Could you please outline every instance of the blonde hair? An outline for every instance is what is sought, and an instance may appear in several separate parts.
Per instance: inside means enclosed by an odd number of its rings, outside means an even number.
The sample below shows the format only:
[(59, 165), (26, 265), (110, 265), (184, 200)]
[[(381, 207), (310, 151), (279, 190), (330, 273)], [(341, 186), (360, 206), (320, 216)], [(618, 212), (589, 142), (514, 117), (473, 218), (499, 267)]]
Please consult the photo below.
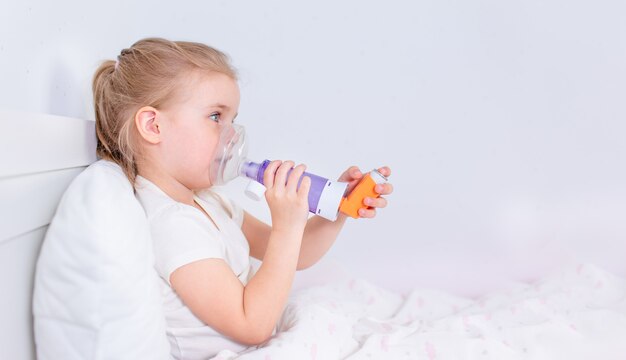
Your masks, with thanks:
[(122, 50), (116, 61), (106, 60), (99, 66), (94, 75), (92, 85), (96, 124), (97, 146), (97, 157), (115, 162), (122, 168), (129, 181), (134, 185), (137, 174), (137, 160), (141, 155), (141, 150), (137, 144), (138, 131), (134, 125), (134, 115), (142, 106), (151, 106), (157, 109), (164, 109), (175, 95), (183, 76), (194, 70), (222, 73), (236, 80), (236, 71), (231, 65), (227, 55), (216, 49), (200, 43), (180, 41), (170, 41), (159, 38), (148, 38), (137, 41), (129, 48)]

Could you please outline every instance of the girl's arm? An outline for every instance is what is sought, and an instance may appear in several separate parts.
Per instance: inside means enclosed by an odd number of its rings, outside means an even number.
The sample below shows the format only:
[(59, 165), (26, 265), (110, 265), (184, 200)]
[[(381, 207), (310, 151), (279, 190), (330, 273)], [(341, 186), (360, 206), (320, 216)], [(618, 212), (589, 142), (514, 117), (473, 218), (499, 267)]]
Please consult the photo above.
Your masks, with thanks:
[(288, 171), (293, 167), (293, 162), (274, 161), (269, 165), (264, 177), (264, 184), (272, 184), (267, 190), (265, 195), (272, 214), (274, 225), (269, 235), (262, 265), (245, 286), (241, 283), (228, 264), (222, 259), (205, 259), (190, 263), (175, 270), (170, 277), (172, 287), (194, 314), (205, 323), (216, 330), (240, 343), (254, 345), (264, 342), (271, 336), (285, 305), (291, 288), (297, 265), (300, 248), (308, 212), (307, 198), (310, 186), (310, 178), (303, 179), (298, 189), (297, 185), (305, 166), (298, 166), (287, 176)]
[[(315, 216), (309, 219), (305, 228), (298, 264), (298, 270), (305, 269), (317, 263), (332, 246), (345, 223), (348, 216), (339, 212), (337, 219), (333, 222), (318, 216)], [(359, 211), (359, 216), (366, 218), (372, 218), (376, 216), (376, 208), (384, 208), (387, 204), (387, 200), (381, 196), (376, 198), (365, 198), (363, 206)], [(357, 166), (352, 166), (339, 177), (338, 181), (348, 183), (347, 190), (348, 194), (356, 186), (363, 175)], [(389, 183), (376, 185), (375, 191), (381, 195), (385, 195), (390, 194), (393, 190), (393, 186)], [(387, 166), (377, 169), (385, 176), (390, 176), (391, 170)]]
[[(338, 218), (334, 223), (318, 216), (314, 216), (308, 220), (304, 232), (301, 248), (298, 259), (297, 270), (305, 269), (316, 263), (328, 250), (332, 245), (336, 239), (347, 218), (345, 214), (339, 214)], [(271, 231), (271, 227), (248, 213), (244, 211), (244, 218), (242, 230), (250, 246), (250, 254), (255, 258), (263, 261)]]
[[(306, 269), (319, 261), (334, 243), (348, 216), (340, 213), (336, 221), (332, 222), (318, 216), (311, 217), (307, 222), (304, 233), (296, 270)], [(251, 256), (263, 261), (271, 227), (248, 213), (244, 211), (244, 218), (242, 230), (249, 243)], [(362, 176), (357, 166), (353, 166), (341, 175), (338, 181), (348, 182), (348, 192), (356, 185)], [(384, 208), (387, 204), (387, 199), (378, 196), (370, 205), (371, 209), (362, 209), (361, 216), (367, 218), (373, 218), (376, 214), (375, 208)], [(393, 186), (389, 183), (377, 185), (375, 191), (382, 195), (387, 195), (393, 193)], [(378, 170), (387, 177), (392, 173), (388, 167), (383, 167)]]
[(248, 345), (257, 345), (266, 341), (271, 336), (289, 295), (296, 269), (302, 231), (286, 232), (273, 231), (269, 238), (264, 262), (245, 287), (233, 272), (229, 265), (223, 259), (204, 259), (182, 266), (173, 272), (170, 279), (173, 288), (183, 301), (198, 318), (214, 329), (237, 342)]

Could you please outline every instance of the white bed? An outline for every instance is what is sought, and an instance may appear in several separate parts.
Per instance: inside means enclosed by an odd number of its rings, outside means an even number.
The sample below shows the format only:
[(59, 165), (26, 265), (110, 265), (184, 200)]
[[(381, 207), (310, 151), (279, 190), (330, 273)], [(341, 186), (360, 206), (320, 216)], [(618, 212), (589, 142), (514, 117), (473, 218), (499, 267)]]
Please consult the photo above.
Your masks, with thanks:
[(434, 290), (417, 289), (405, 296), (384, 290), (362, 279), (346, 279), (322, 286), (303, 289), (293, 295), (279, 324), (279, 333), (266, 344), (241, 355), (223, 351), (213, 359), (351, 359), (425, 359), (429, 360), (456, 359), (626, 359), (626, 281), (590, 264), (572, 264), (537, 282), (530, 284), (512, 282), (502, 289), (475, 299), (469, 299)]
[[(503, 289), (476, 299), (463, 298), (428, 289), (417, 289), (405, 295), (387, 291), (362, 279), (353, 278), (336, 263), (323, 262), (315, 271), (299, 274), (293, 293), (279, 326), (279, 333), (267, 343), (239, 355), (223, 350), (214, 359), (402, 359), (626, 359), (626, 281), (591, 264), (573, 264), (538, 282), (529, 284), (511, 282)], [(0, 112), (0, 122), (4, 130), (0, 136), (0, 279), (3, 289), (0, 298), (0, 359), (35, 359), (31, 305), (34, 269), (42, 240), (61, 196), (73, 178), (96, 159), (94, 122), (49, 115)]]
[(36, 260), (43, 238), (60, 198), (72, 179), (91, 163), (95, 161), (95, 133), (93, 121), (49, 115), (9, 112), (0, 112), (0, 122), (3, 130), (0, 134), (0, 281), (3, 289), (0, 298), (0, 359), (35, 359), (33, 336), (31, 304), (33, 279)]

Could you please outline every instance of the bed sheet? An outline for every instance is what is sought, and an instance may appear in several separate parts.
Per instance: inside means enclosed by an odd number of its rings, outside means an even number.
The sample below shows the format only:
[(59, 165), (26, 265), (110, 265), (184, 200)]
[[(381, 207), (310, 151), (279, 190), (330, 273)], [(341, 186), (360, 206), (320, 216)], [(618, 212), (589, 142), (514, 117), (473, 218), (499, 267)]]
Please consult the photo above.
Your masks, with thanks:
[(626, 281), (592, 264), (580, 264), (567, 267), (533, 283), (512, 282), (498, 290), (475, 299), (454, 296), (440, 291), (419, 288), (406, 295), (390, 292), (359, 278), (344, 278), (329, 284), (300, 289), (292, 294), (277, 327), (277, 334), (266, 343), (237, 354), (227, 350), (220, 351), (213, 359), (258, 359), (267, 360), (290, 359), (505, 359), (626, 359)]

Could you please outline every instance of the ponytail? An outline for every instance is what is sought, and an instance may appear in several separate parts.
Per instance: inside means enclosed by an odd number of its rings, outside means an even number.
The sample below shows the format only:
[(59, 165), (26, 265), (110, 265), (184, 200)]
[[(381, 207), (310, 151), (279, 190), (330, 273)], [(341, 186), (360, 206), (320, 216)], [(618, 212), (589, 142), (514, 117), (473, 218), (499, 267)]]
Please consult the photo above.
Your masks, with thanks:
[(94, 74), (92, 85), (96, 122), (96, 128), (97, 142), (96, 153), (99, 158), (111, 161), (116, 163), (120, 166), (131, 183), (133, 185), (137, 174), (137, 169), (135, 161), (136, 150), (131, 136), (132, 124), (132, 119), (123, 119), (126, 121), (118, 121), (123, 116), (118, 99), (118, 93), (114, 88), (114, 74), (116, 70), (116, 62), (109, 60), (101, 64)]

